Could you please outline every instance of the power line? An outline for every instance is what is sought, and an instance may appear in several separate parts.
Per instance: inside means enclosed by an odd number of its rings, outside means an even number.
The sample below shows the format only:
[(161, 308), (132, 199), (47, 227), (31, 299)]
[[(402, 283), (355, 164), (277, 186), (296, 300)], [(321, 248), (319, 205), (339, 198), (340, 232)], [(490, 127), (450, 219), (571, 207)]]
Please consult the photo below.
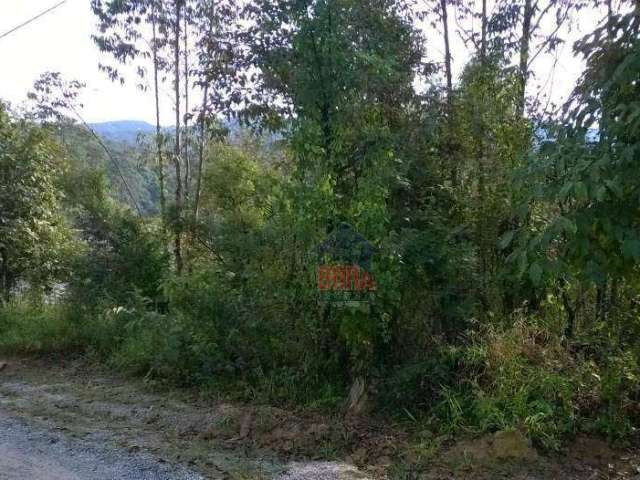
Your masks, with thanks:
[(57, 8), (68, 1), (66, 0), (62, 0), (62, 1), (31, 18), (8, 31), (0, 35), (0, 40), (5, 37), (27, 25)]
[(84, 119), (76, 109), (71, 105), (68, 106), (70, 108), (83, 125), (91, 134), (106, 153), (109, 158), (116, 168), (116, 170), (121, 180), (125, 187), (126, 191), (138, 214), (142, 219), (143, 215), (142, 212), (128, 183), (118, 162), (115, 157), (99, 136)]

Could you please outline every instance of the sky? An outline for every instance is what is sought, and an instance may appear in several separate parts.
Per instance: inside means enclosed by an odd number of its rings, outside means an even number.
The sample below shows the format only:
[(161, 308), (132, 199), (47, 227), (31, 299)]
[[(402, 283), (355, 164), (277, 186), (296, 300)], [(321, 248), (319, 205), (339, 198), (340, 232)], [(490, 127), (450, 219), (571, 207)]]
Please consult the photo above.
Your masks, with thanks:
[[(33, 83), (43, 71), (60, 71), (65, 79), (77, 79), (87, 84), (82, 100), (81, 114), (87, 122), (96, 122), (125, 119), (130, 120), (144, 120), (155, 124), (155, 111), (152, 91), (142, 92), (131, 82), (122, 86), (109, 80), (104, 72), (98, 69), (99, 62), (109, 62), (108, 56), (101, 54), (90, 38), (96, 29), (96, 22), (90, 8), (90, 0), (67, 0), (67, 2), (41, 18), (0, 40), (0, 64), (5, 69), (0, 76), (0, 98), (17, 105), (24, 100)], [(0, 35), (49, 7), (55, 5), (60, 0), (0, 0), (3, 12), (0, 16)], [(168, 92), (163, 92), (162, 123), (169, 126), (174, 123)]]
[[(91, 34), (96, 30), (96, 23), (90, 8), (90, 0), (67, 0), (64, 4), (42, 17), (0, 40), (0, 64), (5, 70), (0, 76), (0, 98), (18, 105), (24, 100), (33, 83), (43, 71), (60, 71), (64, 78), (83, 81), (88, 85), (83, 93), (81, 114), (87, 122), (96, 122), (127, 119), (155, 123), (155, 110), (152, 91), (142, 92), (136, 86), (133, 71), (127, 76), (133, 80), (123, 86), (112, 82), (97, 68), (100, 62), (109, 62), (108, 56), (100, 53), (91, 40)], [(583, 62), (572, 53), (572, 43), (585, 33), (591, 31), (601, 17), (602, 13), (586, 8), (577, 17), (577, 24), (563, 34), (567, 41), (555, 55), (541, 55), (533, 65), (533, 77), (529, 93), (534, 94), (542, 87), (542, 98), (547, 98), (558, 104), (569, 95), (583, 67)], [(0, 0), (3, 12), (0, 18), (0, 35), (55, 4), (60, 0)], [(442, 62), (443, 52), (441, 37), (432, 27), (422, 24), (427, 39), (425, 50), (427, 60)], [(468, 56), (467, 50), (459, 36), (452, 32), (452, 52), (455, 75), (459, 74)], [(161, 94), (161, 121), (165, 126), (174, 123), (169, 85), (164, 85)], [(453, 19), (449, 28), (456, 29)], [(554, 28), (551, 22), (545, 29)]]

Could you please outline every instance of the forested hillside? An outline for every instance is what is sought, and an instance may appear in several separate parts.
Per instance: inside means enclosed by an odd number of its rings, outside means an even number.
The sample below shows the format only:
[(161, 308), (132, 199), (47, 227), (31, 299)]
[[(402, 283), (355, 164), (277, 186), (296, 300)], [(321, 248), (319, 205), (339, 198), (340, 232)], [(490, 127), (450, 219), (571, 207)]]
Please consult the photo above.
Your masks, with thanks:
[(138, 134), (135, 128), (120, 129), (116, 134), (109, 129), (104, 130), (99, 127), (91, 126), (97, 136), (82, 126), (71, 124), (59, 125), (53, 136), (65, 149), (69, 159), (69, 169), (82, 179), (82, 171), (101, 172), (108, 183), (109, 196), (118, 202), (135, 209), (132, 197), (128, 195), (123, 183), (122, 176), (130, 188), (134, 198), (144, 216), (158, 215), (159, 209), (159, 191), (157, 179), (152, 166), (153, 158), (148, 151), (149, 138)]
[(119, 121), (104, 122), (89, 124), (89, 127), (97, 133), (102, 138), (106, 140), (131, 144), (136, 144), (140, 136), (151, 135), (155, 134), (155, 127), (147, 122), (139, 121), (134, 121), (123, 120)]
[[(563, 42), (558, 31), (579, 19), (588, 2), (574, 1), (461, 2), (444, 0), (415, 4), (402, 0), (236, 1), (228, 0), (91, 0), (97, 23), (94, 40), (110, 63), (101, 66), (115, 81), (132, 65), (159, 97), (159, 85), (173, 92), (175, 123), (170, 129), (157, 124), (135, 141), (118, 131), (101, 139), (73, 115), (76, 85), (45, 75), (31, 98), (35, 114), (0, 111), (0, 351), (24, 354), (60, 352), (82, 356), (144, 379), (263, 404), (372, 418), (402, 426), (422, 448), (471, 435), (518, 430), (542, 453), (559, 451), (582, 433), (627, 445), (636, 442), (640, 416), (640, 8), (635, 1), (592, 1), (601, 20), (597, 28), (572, 46), (586, 66), (569, 99), (559, 107), (543, 102), (533, 90), (532, 60), (555, 52)], [(464, 37), (468, 56), (459, 76), (454, 75), (449, 42), (455, 34)], [(421, 20), (432, 23), (437, 34), (426, 37), (417, 26)]]

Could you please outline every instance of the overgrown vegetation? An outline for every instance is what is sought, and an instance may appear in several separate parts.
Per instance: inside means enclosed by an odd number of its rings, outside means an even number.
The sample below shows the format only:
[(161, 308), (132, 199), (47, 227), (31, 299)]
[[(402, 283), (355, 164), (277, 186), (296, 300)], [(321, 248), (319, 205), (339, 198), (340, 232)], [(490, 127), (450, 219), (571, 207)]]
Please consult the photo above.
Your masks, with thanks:
[[(161, 129), (142, 152), (154, 165), (141, 177), (109, 167), (106, 177), (95, 157), (99, 148), (66, 122), (63, 142), (56, 142), (61, 124), (34, 121), (0, 112), (0, 350), (23, 353), (57, 351), (85, 353), (120, 370), (184, 386), (214, 389), (252, 400), (355, 413), (379, 412), (449, 434), (521, 429), (541, 448), (556, 449), (578, 432), (595, 432), (622, 442), (631, 438), (640, 422), (639, 220), (640, 10), (631, 1), (607, 12), (601, 27), (575, 46), (586, 60), (586, 71), (563, 111), (550, 116), (525, 94), (538, 17), (548, 11), (575, 16), (578, 2), (512, 3), (518, 14), (475, 12), (483, 23), (458, 84), (439, 85), (438, 69), (422, 59), (424, 42), (415, 26), (414, 10), (397, 0), (253, 1), (240, 13), (232, 2), (142, 0), (123, 2), (92, 1), (102, 26), (96, 43), (122, 64), (153, 58), (155, 74), (173, 75), (178, 112), (183, 101), (181, 54), (196, 66), (185, 74), (201, 88), (202, 106), (177, 120), (174, 134)], [(376, 290), (371, 300), (354, 306), (324, 302), (318, 286), (319, 249), (326, 238), (347, 224), (372, 246)], [(226, 136), (220, 128), (222, 113), (245, 123)], [(450, 2), (444, 0), (424, 14), (445, 19)], [(416, 76), (432, 85), (420, 94), (414, 87)], [(187, 27), (197, 42), (181, 51)], [(542, 38), (542, 50), (557, 45), (557, 38)], [(450, 77), (451, 57), (443, 65)]]

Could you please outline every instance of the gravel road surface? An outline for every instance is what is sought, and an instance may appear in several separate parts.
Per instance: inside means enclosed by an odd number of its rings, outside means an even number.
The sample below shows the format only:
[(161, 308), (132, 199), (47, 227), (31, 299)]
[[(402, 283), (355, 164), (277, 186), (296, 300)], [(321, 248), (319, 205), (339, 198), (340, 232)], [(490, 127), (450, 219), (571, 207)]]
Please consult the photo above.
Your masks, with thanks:
[(57, 433), (39, 431), (18, 420), (0, 411), (0, 480), (105, 480), (109, 479), (136, 480), (163, 480), (167, 479), (186, 480), (199, 480), (203, 477), (182, 467), (159, 462), (142, 454), (97, 447), (96, 442), (89, 439), (77, 440), (66, 438), (63, 433)]

